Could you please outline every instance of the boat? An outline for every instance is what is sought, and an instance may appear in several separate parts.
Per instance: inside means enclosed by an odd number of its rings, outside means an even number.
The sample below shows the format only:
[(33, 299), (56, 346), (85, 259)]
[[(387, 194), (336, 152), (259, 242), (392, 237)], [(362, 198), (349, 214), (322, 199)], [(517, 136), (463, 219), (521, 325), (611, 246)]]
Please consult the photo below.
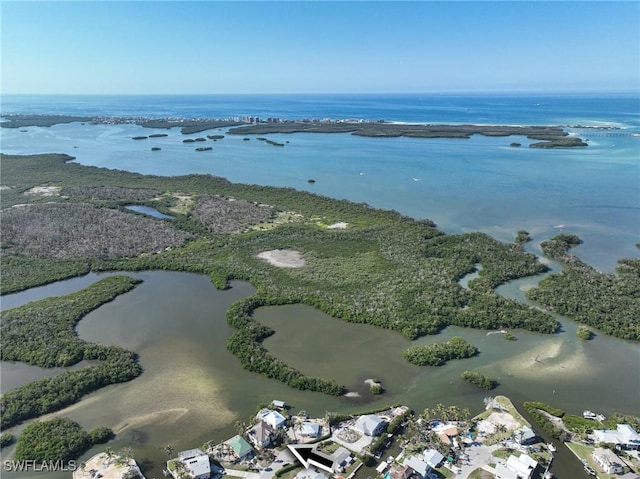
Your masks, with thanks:
[(547, 443), (549, 444), (546, 444), (547, 449), (552, 452), (556, 452), (557, 448), (551, 443)]
[(596, 474), (595, 470), (588, 465), (584, 465), (584, 469), (586, 473), (592, 476), (596, 476)]
[(543, 479), (553, 479), (553, 474), (549, 471), (547, 471), (544, 475)]
[(606, 420), (606, 416), (602, 414), (596, 414), (589, 410), (585, 410), (584, 412), (583, 410), (583, 417), (586, 419), (596, 420), (601, 422), (605, 420)]

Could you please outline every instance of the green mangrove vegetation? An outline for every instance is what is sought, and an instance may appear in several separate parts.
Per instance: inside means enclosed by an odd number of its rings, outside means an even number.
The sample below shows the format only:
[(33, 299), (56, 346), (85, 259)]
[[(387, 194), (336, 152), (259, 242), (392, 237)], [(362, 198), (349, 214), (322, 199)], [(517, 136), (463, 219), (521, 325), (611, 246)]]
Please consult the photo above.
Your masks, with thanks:
[(14, 443), (15, 439), (15, 435), (5, 432), (1, 433), (0, 434), (0, 449), (8, 446)]
[(422, 366), (443, 366), (448, 360), (468, 358), (478, 354), (478, 349), (460, 337), (455, 337), (450, 340), (442, 343), (436, 343), (425, 346), (417, 346), (411, 347), (404, 351), (403, 356), (411, 363)]
[(580, 326), (579, 325), (576, 331), (576, 335), (581, 339), (586, 341), (592, 339), (593, 335), (593, 333), (590, 329), (585, 326)]
[(596, 421), (592, 419), (587, 419), (581, 416), (566, 414), (563, 410), (553, 407), (541, 402), (528, 401), (523, 404), (526, 411), (543, 430), (553, 437), (562, 441), (567, 441), (573, 436), (583, 436), (590, 433), (595, 429), (615, 429), (617, 424), (624, 423), (630, 424), (634, 428), (640, 427), (640, 417), (632, 415), (626, 415), (618, 413), (613, 413), (605, 421)]
[[(227, 288), (230, 280), (249, 280), (257, 290), (253, 296), (237, 302), (228, 310), (227, 321), (237, 330), (226, 345), (246, 369), (263, 374), (297, 388), (339, 395), (345, 389), (330, 378), (311, 378), (267, 352), (262, 343), (273, 331), (255, 321), (252, 314), (258, 307), (299, 303), (309, 305), (339, 319), (393, 330), (412, 340), (452, 325), (485, 329), (523, 329), (551, 335), (559, 326), (552, 316), (536, 308), (499, 296), (493, 289), (507, 281), (544, 272), (547, 267), (521, 248), (529, 234), (519, 233), (516, 243), (502, 243), (481, 232), (446, 236), (431, 221), (410, 219), (396, 212), (375, 209), (366, 204), (333, 199), (291, 189), (238, 184), (209, 175), (162, 177), (78, 165), (68, 155), (1, 155), (2, 167), (2, 294), (94, 271), (168, 270), (207, 274), (218, 289)], [(2, 314), (3, 358), (43, 365), (71, 364), (80, 360), (99, 360), (98, 365), (44, 379), (9, 392), (2, 397), (2, 427), (6, 427), (75, 402), (87, 392), (112, 383), (135, 378), (141, 371), (133, 352), (82, 343), (72, 331), (83, 310), (70, 307), (68, 316), (57, 312), (65, 297), (27, 307), (52, 311), (53, 324), (12, 323), (11, 318), (43, 313), (19, 308)], [(592, 297), (610, 297), (612, 302), (626, 304), (629, 291), (638, 288), (637, 265), (635, 278), (629, 273), (624, 286), (611, 289), (608, 282), (594, 282), (588, 291)], [(305, 261), (298, 267), (281, 268), (259, 258), (260, 253), (295, 249)], [(124, 209), (132, 203), (148, 206), (174, 218), (170, 221), (142, 216)], [(30, 335), (25, 348), (4, 348), (5, 327), (14, 335)], [(91, 288), (79, 293), (78, 303), (97, 306), (102, 294)], [(453, 351), (442, 353), (446, 358), (475, 354), (474, 346), (453, 342)], [(41, 327), (56, 333), (56, 348), (45, 351)], [(465, 290), (457, 281), (477, 269), (483, 266)], [(591, 282), (591, 272), (576, 268), (577, 281)], [(337, 222), (347, 224), (345, 229), (327, 228)], [(410, 355), (433, 355), (417, 349)]]
[(489, 125), (443, 125), (403, 124), (380, 122), (324, 122), (302, 121), (288, 121), (277, 123), (260, 123), (238, 126), (230, 129), (227, 133), (238, 135), (256, 134), (261, 135), (277, 133), (285, 133), (289, 134), (301, 132), (312, 133), (350, 133), (357, 136), (378, 137), (448, 138), (468, 138), (476, 134), (487, 136), (505, 136), (517, 135), (526, 136), (531, 139), (544, 140), (529, 146), (542, 147), (559, 147), (588, 146), (580, 138), (570, 137), (562, 128), (553, 126), (511, 126)]
[(561, 273), (544, 278), (537, 288), (527, 291), (527, 297), (558, 313), (572, 318), (578, 322), (601, 331), (606, 334), (625, 339), (640, 340), (640, 267), (640, 259), (620, 259), (615, 273), (607, 274), (599, 272), (570, 253), (568, 249), (578, 246), (581, 241), (577, 236), (562, 234), (542, 243), (541, 247), (546, 255), (562, 263), (564, 267)]
[(56, 418), (48, 421), (36, 421), (26, 427), (21, 434), (17, 443), (15, 456), (16, 460), (31, 460), (40, 462), (49, 461), (62, 461), (67, 462), (75, 459), (94, 445), (106, 442), (113, 434), (110, 429), (101, 427), (87, 434), (79, 424), (67, 418)]
[(615, 412), (606, 419), (602, 421), (591, 420), (577, 415), (567, 414), (562, 410), (551, 406), (541, 402), (532, 401), (528, 401), (523, 404), (526, 411), (543, 430), (553, 437), (564, 441), (568, 440), (572, 434), (580, 436), (590, 433), (595, 429), (616, 429), (616, 425), (624, 423), (629, 424), (634, 428), (640, 427), (640, 417), (635, 415), (628, 415)]
[(77, 322), (92, 310), (135, 287), (139, 280), (123, 276), (112, 276), (99, 281), (79, 292), (64, 296), (48, 298), (2, 312), (0, 316), (0, 359), (7, 361), (19, 361), (43, 367), (70, 366), (84, 360), (97, 361), (97, 365), (87, 367), (30, 383), (7, 392), (0, 399), (0, 427), (5, 428), (10, 427), (24, 420), (60, 409), (80, 399), (83, 395), (110, 384), (127, 381), (137, 377), (142, 371), (135, 354), (118, 347), (88, 343), (78, 338), (75, 329)]
[[(552, 437), (559, 440), (565, 441), (569, 439), (568, 433), (554, 423), (545, 413), (550, 407), (543, 403), (527, 401), (523, 404), (524, 409), (543, 430)], [(546, 413), (556, 417), (562, 417), (555, 414)], [(560, 413), (565, 414), (561, 410)]]
[(473, 384), (482, 389), (491, 390), (498, 386), (498, 382), (476, 371), (465, 371), (461, 374), (461, 378), (468, 383)]

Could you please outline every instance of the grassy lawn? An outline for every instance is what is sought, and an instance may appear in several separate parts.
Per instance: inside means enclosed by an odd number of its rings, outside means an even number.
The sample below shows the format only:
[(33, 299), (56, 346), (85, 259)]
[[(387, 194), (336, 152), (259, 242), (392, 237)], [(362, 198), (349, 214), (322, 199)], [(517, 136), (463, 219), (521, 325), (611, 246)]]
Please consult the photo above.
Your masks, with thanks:
[(592, 467), (597, 473), (597, 477), (601, 479), (613, 479), (617, 477), (616, 475), (603, 473), (595, 461), (593, 460), (591, 455), (595, 448), (587, 445), (575, 443), (565, 443), (569, 448), (578, 458), (586, 460), (588, 465)]
[(456, 476), (452, 471), (444, 467), (439, 468), (434, 471), (442, 478), (448, 479)]
[(469, 479), (493, 479), (494, 476), (490, 473), (480, 468), (474, 470), (469, 476), (468, 475)]
[(492, 453), (493, 456), (500, 459), (507, 460), (509, 456), (513, 454), (513, 450), (503, 449), (498, 449)]
[(348, 477), (361, 463), (362, 465), (361, 461), (357, 460), (356, 460), (346, 468), (343, 474), (344, 477)]
[(325, 441), (327, 442), (322, 442), (318, 444), (317, 449), (325, 453), (330, 455), (336, 451), (340, 446), (340, 445), (332, 441)]

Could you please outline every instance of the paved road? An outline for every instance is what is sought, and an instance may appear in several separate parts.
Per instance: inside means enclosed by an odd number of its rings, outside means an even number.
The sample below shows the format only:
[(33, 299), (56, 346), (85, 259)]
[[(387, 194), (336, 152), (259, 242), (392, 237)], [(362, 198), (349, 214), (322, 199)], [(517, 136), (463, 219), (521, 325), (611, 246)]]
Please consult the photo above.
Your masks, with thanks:
[[(234, 477), (240, 477), (246, 479), (274, 479), (276, 472), (283, 467), (294, 462), (295, 459), (288, 448), (279, 451), (274, 461), (264, 469), (258, 473), (258, 472), (251, 472), (225, 468), (226, 475)], [(271, 469), (268, 472), (266, 469)]]
[(496, 446), (492, 446), (490, 447), (482, 445), (479, 443), (475, 442), (464, 449), (469, 458), (467, 462), (466, 460), (461, 467), (461, 473), (456, 476), (456, 478), (467, 479), (473, 471), (486, 465), (495, 460), (492, 456), (492, 450), (496, 448)]

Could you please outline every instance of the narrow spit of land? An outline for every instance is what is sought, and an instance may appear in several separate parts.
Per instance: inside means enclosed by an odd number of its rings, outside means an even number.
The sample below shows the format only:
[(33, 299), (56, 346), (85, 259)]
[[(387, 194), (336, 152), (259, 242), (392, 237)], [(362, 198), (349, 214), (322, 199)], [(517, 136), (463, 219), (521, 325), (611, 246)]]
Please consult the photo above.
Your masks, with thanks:
[(31, 126), (46, 127), (61, 123), (86, 122), (97, 124), (134, 124), (150, 128), (169, 128), (180, 127), (183, 134), (190, 134), (218, 128), (230, 128), (228, 134), (243, 135), (261, 135), (277, 133), (348, 133), (358, 136), (382, 138), (397, 137), (426, 138), (458, 138), (467, 139), (476, 134), (493, 137), (522, 136), (539, 141), (528, 146), (537, 148), (578, 147), (589, 146), (581, 138), (569, 135), (562, 126), (525, 126), (491, 125), (435, 124), (409, 124), (380, 121), (350, 120), (285, 120), (277, 118), (266, 122), (254, 119), (250, 121), (239, 120), (196, 118), (191, 119), (183, 118), (107, 117), (80, 117), (60, 115), (11, 114), (5, 116), (6, 121), (0, 125), (6, 128), (23, 128)]

